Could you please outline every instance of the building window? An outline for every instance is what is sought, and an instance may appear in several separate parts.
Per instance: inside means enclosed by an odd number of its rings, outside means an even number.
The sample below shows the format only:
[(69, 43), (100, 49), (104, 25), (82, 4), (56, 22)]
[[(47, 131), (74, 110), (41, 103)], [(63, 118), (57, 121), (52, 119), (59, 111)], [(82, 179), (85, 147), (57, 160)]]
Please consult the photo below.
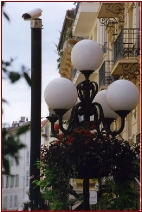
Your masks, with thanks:
[(18, 174), (16, 175), (15, 176), (15, 186), (19, 186), (19, 174)]
[(14, 187), (14, 177), (16, 176), (11, 176), (11, 178), (10, 187)]
[(9, 208), (12, 208), (12, 196), (10, 196)]
[(14, 208), (18, 207), (18, 196), (16, 194), (14, 197)]
[(7, 196), (4, 196), (3, 201), (3, 209), (5, 209), (6, 211), (7, 207)]
[(6, 176), (6, 188), (10, 187), (9, 186), (9, 176)]
[(29, 166), (29, 151), (27, 151), (26, 158), (26, 165)]
[(2, 188), (4, 188), (4, 176), (2, 176)]
[(29, 171), (27, 169), (26, 174), (26, 187), (29, 186)]

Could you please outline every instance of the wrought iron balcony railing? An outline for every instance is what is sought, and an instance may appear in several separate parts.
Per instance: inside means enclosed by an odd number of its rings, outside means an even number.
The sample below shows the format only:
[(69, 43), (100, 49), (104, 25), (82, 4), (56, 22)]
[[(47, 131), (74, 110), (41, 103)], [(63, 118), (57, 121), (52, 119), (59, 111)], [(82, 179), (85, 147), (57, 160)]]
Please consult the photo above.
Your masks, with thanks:
[(128, 58), (132, 57), (134, 58), (140, 55), (140, 29), (138, 28), (123, 28), (117, 38), (115, 42), (114, 43), (114, 62), (115, 62), (120, 58)]
[(109, 85), (116, 80), (119, 79), (119, 76), (111, 76), (111, 73), (110, 75), (113, 65), (114, 65), (114, 61), (108, 60), (104, 61), (104, 62), (99, 70), (99, 88), (102, 86), (107, 86)]

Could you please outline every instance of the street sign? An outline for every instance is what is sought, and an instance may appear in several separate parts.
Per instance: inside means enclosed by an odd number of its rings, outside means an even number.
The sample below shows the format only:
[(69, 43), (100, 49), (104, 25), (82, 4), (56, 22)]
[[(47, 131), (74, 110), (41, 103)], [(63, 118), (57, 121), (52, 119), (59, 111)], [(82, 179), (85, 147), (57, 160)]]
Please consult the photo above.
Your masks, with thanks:
[(90, 194), (89, 201), (90, 205), (93, 205), (97, 203), (97, 192), (92, 190), (91, 192), (90, 190)]

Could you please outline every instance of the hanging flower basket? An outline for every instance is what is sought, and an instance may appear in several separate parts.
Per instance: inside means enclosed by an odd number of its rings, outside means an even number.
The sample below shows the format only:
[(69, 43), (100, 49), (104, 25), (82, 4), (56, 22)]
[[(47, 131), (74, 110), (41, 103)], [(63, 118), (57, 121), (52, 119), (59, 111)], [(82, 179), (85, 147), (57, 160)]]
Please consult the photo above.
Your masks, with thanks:
[(115, 138), (111, 138), (111, 137), (102, 132), (99, 136), (96, 130), (95, 131), (95, 126), (89, 126), (85, 123), (82, 125), (78, 126), (71, 134), (66, 136), (63, 134), (59, 134), (57, 139), (52, 142), (50, 148), (45, 151), (43, 159), (53, 168), (55, 164), (60, 168), (61, 167), (65, 174), (70, 175), (71, 178), (80, 178), (82, 179), (87, 178), (91, 179), (92, 178), (99, 178), (107, 176), (112, 175), (116, 178), (122, 180), (130, 175), (133, 168), (133, 161), (136, 157), (136, 150), (139, 151), (139, 147), (132, 149), (131, 150), (129, 142), (123, 140), (119, 140)]

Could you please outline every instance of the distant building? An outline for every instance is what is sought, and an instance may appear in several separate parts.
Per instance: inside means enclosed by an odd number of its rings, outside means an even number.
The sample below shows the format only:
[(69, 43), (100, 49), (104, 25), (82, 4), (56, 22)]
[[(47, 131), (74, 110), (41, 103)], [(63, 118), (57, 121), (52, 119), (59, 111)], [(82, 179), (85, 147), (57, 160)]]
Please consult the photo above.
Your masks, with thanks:
[[(22, 208), (23, 203), (23, 199), (27, 198), (28, 197), (25, 191), (25, 190), (29, 185), (29, 177), (30, 171), (29, 173), (30, 163), (30, 135), (31, 133), (29, 129), (27, 132), (22, 134), (19, 138), (21, 142), (22, 143), (26, 145), (26, 148), (21, 149), (19, 152), (20, 157), (19, 160), (19, 165), (16, 165), (15, 160), (10, 157), (9, 156), (10, 167), (10, 171), (12, 175), (13, 176), (2, 175), (2, 209), (5, 210), (14, 210)], [(41, 144), (49, 144), (50, 134), (50, 125), (47, 119), (45, 118), (41, 118)], [(25, 117), (21, 117), (20, 121), (18, 122), (13, 121), (12, 126), (7, 128), (9, 134), (13, 134), (14, 135), (19, 128), (21, 126), (30, 123)]]

